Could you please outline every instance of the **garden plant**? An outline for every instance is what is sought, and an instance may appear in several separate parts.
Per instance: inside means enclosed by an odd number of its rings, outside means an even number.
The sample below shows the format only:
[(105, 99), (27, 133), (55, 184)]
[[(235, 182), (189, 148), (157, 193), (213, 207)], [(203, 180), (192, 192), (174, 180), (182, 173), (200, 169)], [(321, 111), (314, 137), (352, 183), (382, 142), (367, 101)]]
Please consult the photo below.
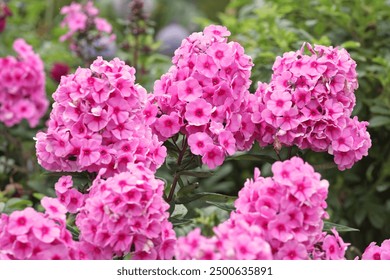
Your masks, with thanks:
[[(390, 124), (383, 92), (370, 99), (358, 91), (386, 85), (386, 77), (371, 77), (372, 63), (388, 68), (384, 53), (373, 58), (353, 40), (361, 40), (359, 31), (345, 44), (330, 45), (334, 35), (327, 26), (315, 27), (304, 33), (294, 17), (299, 5), (286, 0), (263, 2), (259, 7), (251, 1), (231, 1), (219, 24), (201, 20), (205, 27), (183, 39), (170, 62), (157, 54), (158, 44), (153, 44), (152, 23), (142, 8), (143, 1), (133, 0), (129, 7), (130, 17), (112, 26), (92, 1), (73, 2), (58, 8), (61, 21), (57, 34), (57, 41), (46, 46), (47, 52), (39, 55), (27, 38), (12, 38), (14, 54), (1, 45), (0, 52), (8, 52), (0, 60), (0, 259), (72, 259), (181, 260), (185, 259), (296, 260), (390, 259), (390, 233), (383, 228), (383, 235), (369, 233), (364, 237), (356, 237), (366, 217), (380, 230), (386, 221), (378, 212), (384, 207), (371, 190), (369, 206), (350, 222), (348, 210), (359, 208), (359, 196), (342, 197), (352, 191), (347, 186), (343, 190), (340, 184), (357, 178), (351, 175), (361, 163), (372, 163), (368, 181), (375, 181), (374, 189), (387, 193), (387, 166), (379, 160), (386, 156), (376, 150), (383, 136), (368, 129)], [(0, 36), (5, 36), (13, 18), (24, 10), (12, 11), (17, 7), (0, 0)], [(257, 28), (269, 28), (268, 41)], [(58, 56), (48, 50), (54, 48), (67, 54)], [(114, 32), (116, 28), (124, 30), (124, 34)], [(335, 16), (324, 12), (323, 18)], [(360, 61), (364, 68), (359, 73)], [(76, 58), (77, 65), (70, 64)]]

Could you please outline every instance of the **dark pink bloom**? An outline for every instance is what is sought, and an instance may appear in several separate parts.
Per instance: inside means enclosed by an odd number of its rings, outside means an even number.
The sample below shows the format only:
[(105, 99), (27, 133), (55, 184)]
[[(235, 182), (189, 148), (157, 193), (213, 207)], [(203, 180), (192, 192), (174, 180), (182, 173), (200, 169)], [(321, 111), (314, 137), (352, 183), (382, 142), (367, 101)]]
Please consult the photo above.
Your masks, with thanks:
[(70, 68), (67, 64), (63, 63), (57, 63), (54, 63), (50, 71), (50, 77), (55, 81), (58, 83), (61, 81), (61, 77), (64, 76), (65, 76), (69, 73), (70, 69)]

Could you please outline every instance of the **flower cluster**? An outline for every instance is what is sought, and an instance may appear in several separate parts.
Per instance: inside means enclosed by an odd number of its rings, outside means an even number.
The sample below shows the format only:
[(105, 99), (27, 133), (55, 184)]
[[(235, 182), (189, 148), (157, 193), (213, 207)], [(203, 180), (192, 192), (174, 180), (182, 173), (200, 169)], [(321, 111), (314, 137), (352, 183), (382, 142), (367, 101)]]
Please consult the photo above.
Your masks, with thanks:
[(84, 205), (86, 195), (84, 195), (80, 192), (77, 189), (73, 188), (73, 181), (71, 176), (62, 176), (55, 185), (55, 189), (56, 195), (61, 204), (66, 208), (67, 212), (71, 213), (73, 214), (78, 212), (80, 208)]
[(299, 158), (295, 157), (290, 160), (273, 163), (272, 170), (275, 175), (271, 178), (260, 177), (260, 173), (257, 169), (253, 180), (248, 180), (240, 192), (235, 204), (236, 209), (231, 215), (230, 219), (214, 229), (215, 236), (209, 239), (201, 236), (198, 231), (192, 232), (186, 237), (178, 239), (177, 250), (177, 258), (188, 259), (197, 258), (240, 259), (343, 259), (347, 244), (343, 243), (335, 230), (335, 236), (326, 235), (322, 233), (324, 219), (328, 217), (325, 209), (327, 205), (325, 201), (328, 191), (328, 181), (320, 179), (320, 175), (308, 164)]
[(147, 93), (144, 88), (135, 83), (135, 69), (128, 66), (117, 58), (109, 62), (100, 57), (93, 62), (90, 68), (79, 68), (75, 73), (62, 78), (61, 82), (53, 96), (55, 102), (50, 115), (47, 132), (39, 132), (36, 136), (36, 148), (39, 163), (46, 169), (54, 171), (79, 171), (98, 172), (101, 168), (105, 168), (107, 176), (127, 170), (127, 162), (142, 162), (147, 167), (154, 170), (163, 163), (166, 155), (166, 149), (145, 123), (144, 118), (144, 109), (147, 97)]
[(264, 239), (260, 227), (256, 225), (250, 225), (244, 220), (237, 219), (232, 216), (231, 218), (214, 229), (215, 236), (208, 238), (201, 235), (199, 228), (197, 228), (184, 237), (180, 237), (177, 242), (176, 259), (183, 260), (197, 259), (202, 260), (257, 260), (273, 259), (271, 247)]
[(12, 46), (18, 55), (17, 57), (8, 56), (0, 59), (0, 121), (10, 127), (21, 122), (23, 119), (27, 120), (30, 126), (34, 127), (38, 124), (40, 119), (45, 113), (49, 104), (46, 97), (45, 86), (45, 76), (43, 63), (41, 59), (23, 39), (17, 39)]
[(61, 14), (66, 15), (60, 25), (68, 29), (67, 33), (60, 37), (60, 41), (68, 40), (71, 44), (71, 49), (85, 61), (90, 61), (94, 59), (98, 56), (102, 56), (106, 58), (111, 58), (115, 52), (115, 35), (111, 34), (112, 30), (112, 26), (105, 19), (98, 17), (99, 11), (94, 5), (92, 1), (88, 1), (85, 5), (73, 2), (68, 6), (61, 7)]
[(221, 165), (226, 155), (231, 155), (237, 150), (248, 150), (252, 145), (254, 128), (248, 108), (250, 77), (252, 62), (250, 57), (244, 54), (244, 49), (236, 42), (227, 42), (227, 37), (231, 34), (225, 27), (212, 25), (205, 28), (203, 32), (194, 33), (184, 40), (172, 59), (173, 65), (168, 72), (155, 82), (153, 98), (147, 112), (152, 116), (158, 115), (152, 126), (161, 140), (165, 140), (180, 132), (188, 137), (188, 143), (193, 154), (202, 156), (202, 161), (211, 168)]
[(21, 211), (16, 211), (9, 215), (2, 214), (0, 218), (0, 259), (21, 259), (25, 260), (34, 259), (48, 260), (63, 259), (73, 259), (73, 255), (76, 249), (76, 244), (72, 239), (70, 232), (66, 228), (66, 209), (58, 199), (46, 197), (42, 199), (42, 204), (46, 211), (45, 213), (40, 213), (29, 207)]
[(355, 104), (355, 98), (354, 91), (358, 86), (356, 68), (356, 64), (345, 49), (340, 49), (316, 45), (313, 50), (310, 44), (305, 44), (312, 54), (307, 56), (303, 50), (305, 45), (298, 52), (289, 52), (277, 58), (273, 66), (273, 74), (269, 85), (260, 83), (255, 95), (252, 99), (252, 120), (257, 126), (256, 137), (261, 146), (272, 144), (276, 147), (296, 145), (301, 149), (311, 149), (315, 151), (327, 151), (334, 156), (334, 160), (340, 170), (351, 168), (353, 164), (367, 154), (371, 144), (370, 136), (367, 131), (368, 122), (359, 122), (357, 118), (351, 118), (352, 110)]
[(171, 224), (168, 220), (168, 210), (169, 206), (162, 198), (164, 186), (163, 182), (155, 178), (153, 172), (140, 165), (131, 165), (130, 171), (118, 174), (105, 180), (98, 178), (94, 181), (88, 197), (76, 218), (76, 223), (80, 231), (80, 241), (94, 245), (102, 250), (111, 252), (111, 256), (124, 256), (130, 254), (132, 259), (172, 259), (176, 238)]
[(362, 260), (390, 260), (390, 239), (387, 239), (382, 242), (381, 246), (376, 245), (376, 243), (372, 242), (365, 250), (362, 256)]

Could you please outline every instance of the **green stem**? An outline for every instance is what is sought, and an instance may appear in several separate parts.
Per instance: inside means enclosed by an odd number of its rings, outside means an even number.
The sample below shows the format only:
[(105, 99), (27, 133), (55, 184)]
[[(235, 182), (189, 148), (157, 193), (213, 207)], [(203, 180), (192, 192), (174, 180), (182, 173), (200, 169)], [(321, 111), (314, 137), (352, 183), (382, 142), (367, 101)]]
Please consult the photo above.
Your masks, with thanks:
[[(180, 175), (178, 171), (175, 171), (175, 173), (170, 191), (168, 196), (166, 200), (168, 203), (172, 201), (175, 191), (177, 184), (180, 178)], [(181, 169), (179, 168), (182, 162), (184, 156), (186, 152), (188, 145), (186, 138), (184, 136), (183, 141), (182, 149), (180, 150), (177, 162), (178, 170)]]

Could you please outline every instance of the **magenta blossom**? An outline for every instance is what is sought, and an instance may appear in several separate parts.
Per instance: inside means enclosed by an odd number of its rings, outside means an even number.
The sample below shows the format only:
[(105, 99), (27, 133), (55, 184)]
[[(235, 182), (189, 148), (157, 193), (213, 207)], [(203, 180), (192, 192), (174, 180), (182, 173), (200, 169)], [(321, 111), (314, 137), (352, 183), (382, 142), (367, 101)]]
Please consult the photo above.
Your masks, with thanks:
[(80, 230), (80, 240), (85, 243), (92, 244), (101, 250), (111, 252), (111, 256), (124, 256), (130, 254), (133, 259), (172, 259), (176, 237), (166, 211), (170, 207), (162, 198), (164, 186), (163, 181), (155, 179), (153, 172), (139, 164), (135, 165), (130, 164), (128, 172), (118, 174), (105, 180), (98, 177), (92, 185), (88, 196), (76, 219), (76, 223)]
[(12, 46), (18, 55), (17, 57), (8, 56), (0, 59), (0, 121), (9, 127), (19, 123), (24, 119), (29, 123), (30, 127), (34, 127), (38, 125), (39, 121), (46, 112), (49, 103), (46, 97), (45, 86), (45, 79), (44, 66), (41, 59), (23, 39), (17, 39)]
[(334, 235), (327, 235), (323, 231), (323, 222), (328, 216), (325, 210), (328, 191), (328, 181), (320, 179), (320, 174), (315, 172), (311, 166), (299, 158), (295, 157), (283, 162), (275, 162), (272, 167), (274, 176), (270, 178), (262, 178), (258, 169), (256, 169), (254, 179), (248, 179), (240, 192), (235, 204), (236, 210), (232, 212), (229, 219), (225, 222), (214, 228), (214, 236), (208, 238), (201, 235), (199, 229), (195, 229), (186, 236), (178, 239), (175, 256), (179, 259), (271, 259), (294, 260), (319, 259), (342, 259), (349, 244), (344, 243), (336, 231), (332, 231)]
[[(47, 132), (39, 132), (36, 137), (36, 145), (38, 161), (44, 168), (54, 171), (79, 171), (98, 172), (104, 167), (106, 171), (106, 176), (125, 171), (129, 162), (142, 163), (154, 170), (162, 164), (165, 158), (166, 150), (158, 140), (157, 136), (153, 134), (150, 128), (144, 121), (145, 115), (144, 110), (147, 100), (147, 94), (144, 88), (135, 83), (135, 70), (116, 58), (109, 62), (100, 57), (88, 68), (79, 68), (74, 75), (63, 76), (57, 90), (53, 95), (54, 100), (53, 109), (50, 115)], [(175, 126), (173, 120), (171, 126)]]
[[(202, 32), (194, 33), (184, 40), (179, 48), (175, 51), (175, 55), (172, 60), (173, 66), (154, 85), (153, 97), (150, 101), (149, 107), (157, 117), (154, 123), (148, 120), (161, 141), (165, 141), (179, 132), (188, 136), (191, 152), (202, 156), (202, 162), (212, 168), (221, 165), (227, 155), (232, 155), (238, 150), (242, 151), (250, 149), (254, 140), (254, 126), (250, 118), (248, 103), (250, 95), (248, 89), (251, 83), (249, 78), (252, 65), (251, 57), (245, 55), (243, 47), (235, 42), (228, 42), (227, 38), (230, 34), (226, 27), (212, 25), (205, 28)], [(201, 146), (195, 146), (192, 135), (208, 135), (208, 148), (197, 140), (197, 145)]]
[[(311, 149), (318, 152), (326, 151), (334, 156), (334, 160), (340, 170), (351, 168), (353, 164), (368, 154), (368, 150), (371, 146), (370, 136), (367, 130), (368, 122), (359, 122), (357, 117), (351, 118), (351, 114), (356, 102), (354, 92), (358, 86), (356, 68), (356, 63), (350, 56), (346, 50), (337, 48), (316, 45), (313, 49), (309, 44), (305, 44), (302, 49), (296, 52), (285, 53), (282, 57), (278, 57), (273, 66), (273, 75), (269, 84), (259, 83), (257, 91), (251, 97), (251, 120), (256, 124), (255, 137), (261, 146), (272, 144), (277, 147), (295, 145), (301, 149)], [(302, 51), (305, 45), (312, 55), (307, 55)]]

